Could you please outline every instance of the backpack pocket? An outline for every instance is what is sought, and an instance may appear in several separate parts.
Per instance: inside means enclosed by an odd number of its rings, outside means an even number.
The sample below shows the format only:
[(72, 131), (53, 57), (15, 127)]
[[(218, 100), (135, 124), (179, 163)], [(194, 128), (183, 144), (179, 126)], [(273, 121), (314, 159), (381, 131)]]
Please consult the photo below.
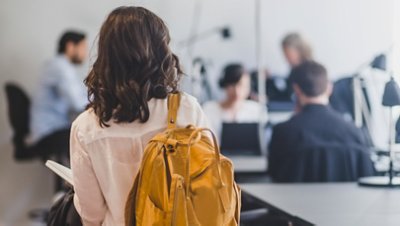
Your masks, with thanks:
[(168, 211), (168, 221), (167, 219), (168, 224), (166, 225), (179, 226), (187, 226), (188, 224), (187, 214), (186, 209), (186, 199), (185, 190), (183, 185), (184, 181), (183, 177), (177, 174), (173, 174), (171, 178), (171, 182)]
[(141, 223), (137, 222), (139, 226), (140, 225), (146, 225), (159, 226), (163, 226), (167, 225), (166, 223), (166, 219), (167, 213), (159, 208), (153, 203), (149, 197), (147, 197), (145, 203), (144, 207), (145, 211), (143, 212), (144, 214)]
[(169, 219), (170, 225), (175, 226), (200, 226), (200, 224), (195, 213), (193, 205), (191, 199), (187, 197), (184, 185), (184, 178), (177, 174), (173, 174), (171, 179), (171, 190), (169, 200)]

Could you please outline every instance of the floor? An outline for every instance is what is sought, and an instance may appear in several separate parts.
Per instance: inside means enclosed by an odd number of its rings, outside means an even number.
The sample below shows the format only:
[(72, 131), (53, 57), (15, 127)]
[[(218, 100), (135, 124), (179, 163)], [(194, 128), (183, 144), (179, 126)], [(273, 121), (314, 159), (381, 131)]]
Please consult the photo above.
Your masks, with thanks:
[(29, 211), (49, 207), (53, 196), (53, 175), (44, 165), (41, 161), (37, 160), (29, 162), (15, 162), (12, 156), (12, 148), (10, 144), (5, 144), (0, 147), (0, 226), (44, 226), (45, 224), (38, 222), (29, 219), (28, 215)]

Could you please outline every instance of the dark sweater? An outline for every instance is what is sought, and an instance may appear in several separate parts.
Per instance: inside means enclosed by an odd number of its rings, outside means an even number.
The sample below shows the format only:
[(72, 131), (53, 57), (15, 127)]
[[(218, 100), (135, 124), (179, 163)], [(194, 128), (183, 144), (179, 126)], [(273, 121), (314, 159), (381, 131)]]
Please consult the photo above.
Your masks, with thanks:
[[(366, 142), (361, 131), (350, 122), (345, 121), (339, 113), (337, 113), (328, 106), (313, 104), (305, 106), (301, 112), (295, 115), (289, 120), (274, 127), (269, 149), (269, 171), (272, 177), (276, 179), (284, 170), (306, 170), (304, 169), (297, 169), (293, 165), (295, 164), (301, 167), (308, 167), (311, 174), (314, 174), (313, 170), (316, 171), (322, 169), (312, 169), (312, 167), (316, 167), (322, 160), (315, 160), (322, 157), (320, 153), (335, 149), (340, 149), (342, 150), (333, 153), (338, 155), (343, 154), (343, 149), (350, 150), (355, 149), (359, 150), (360, 148), (366, 150), (367, 148)], [(299, 157), (299, 152), (303, 152), (307, 150), (307, 157)], [(309, 153), (316, 153), (308, 150), (317, 150), (323, 150), (313, 156)], [(314, 166), (310, 165), (309, 160), (304, 158), (313, 158)], [(337, 158), (340, 162), (341, 156), (336, 157), (330, 157), (332, 160)], [(358, 163), (356, 162), (349, 162), (350, 166)], [(307, 161), (307, 166), (306, 163), (298, 163), (298, 161)], [(290, 174), (290, 172), (283, 172), (283, 174)], [(339, 163), (330, 163), (332, 165)], [(328, 153), (331, 155), (332, 151)]]

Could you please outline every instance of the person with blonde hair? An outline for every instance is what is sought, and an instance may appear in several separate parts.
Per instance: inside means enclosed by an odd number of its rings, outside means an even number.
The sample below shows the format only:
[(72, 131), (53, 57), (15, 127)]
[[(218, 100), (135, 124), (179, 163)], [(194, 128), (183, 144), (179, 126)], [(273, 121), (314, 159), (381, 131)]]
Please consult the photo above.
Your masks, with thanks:
[(309, 61), (313, 59), (312, 51), (311, 47), (308, 43), (304, 38), (303, 36), (298, 33), (289, 33), (283, 38), (282, 43), (282, 49), (286, 59), (291, 68), (292, 68), (306, 61)]
[[(282, 40), (281, 45), (284, 56), (291, 70), (302, 63), (308, 61), (313, 60), (313, 55), (311, 46), (301, 34), (296, 32), (292, 32), (287, 34), (286, 34)], [(291, 102), (293, 98), (293, 92), (291, 84), (291, 79), (289, 75), (287, 78), (280, 76), (273, 75), (266, 71), (265, 74), (266, 78), (267, 96), (270, 101), (276, 101)], [(251, 98), (256, 100), (258, 97), (257, 76), (257, 72), (253, 72), (251, 75), (252, 79), (252, 87)]]

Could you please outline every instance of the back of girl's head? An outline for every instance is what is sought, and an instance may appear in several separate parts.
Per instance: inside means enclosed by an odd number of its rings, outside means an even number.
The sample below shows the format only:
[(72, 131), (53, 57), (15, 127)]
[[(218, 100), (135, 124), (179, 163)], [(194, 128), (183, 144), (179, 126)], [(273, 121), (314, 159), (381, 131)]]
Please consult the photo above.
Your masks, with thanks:
[(242, 77), (246, 72), (244, 67), (240, 64), (238, 64), (234, 63), (236, 64), (231, 64), (227, 65), (224, 69), (222, 78), (220, 79), (219, 84), (221, 88), (226, 88), (226, 87), (231, 85), (235, 85), (239, 82)]
[(111, 12), (102, 26), (98, 38), (98, 55), (88, 76), (84, 81), (88, 88), (89, 102), (89, 108), (93, 109), (99, 120), (100, 125), (105, 126), (110, 119), (116, 122), (132, 122), (138, 119), (142, 122), (146, 122), (150, 114), (147, 102), (153, 98), (165, 99), (169, 93), (178, 91), (178, 83), (182, 73), (178, 58), (173, 54), (168, 45), (170, 41), (169, 31), (164, 22), (156, 15), (145, 8), (129, 6), (117, 8)]

